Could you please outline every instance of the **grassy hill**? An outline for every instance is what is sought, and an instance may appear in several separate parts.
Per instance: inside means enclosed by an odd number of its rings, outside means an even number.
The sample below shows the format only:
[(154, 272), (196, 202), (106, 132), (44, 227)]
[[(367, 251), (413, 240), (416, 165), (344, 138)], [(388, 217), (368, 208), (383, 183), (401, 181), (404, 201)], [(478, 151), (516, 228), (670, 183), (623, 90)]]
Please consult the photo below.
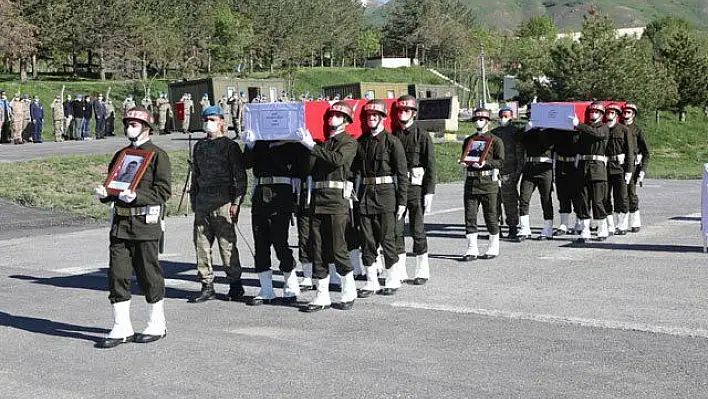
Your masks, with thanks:
[[(576, 31), (580, 29), (583, 16), (591, 5), (595, 6), (600, 12), (611, 16), (619, 27), (627, 27), (644, 26), (656, 17), (671, 15), (685, 19), (692, 23), (698, 28), (704, 30), (708, 30), (708, 3), (704, 0), (625, 0), (620, 2), (608, 0), (463, 0), (473, 10), (477, 12), (477, 21), (484, 25), (505, 30), (514, 31), (521, 21), (535, 15), (548, 15), (553, 17), (556, 23), (562, 30)], [(369, 13), (371, 23), (381, 24), (381, 10)]]

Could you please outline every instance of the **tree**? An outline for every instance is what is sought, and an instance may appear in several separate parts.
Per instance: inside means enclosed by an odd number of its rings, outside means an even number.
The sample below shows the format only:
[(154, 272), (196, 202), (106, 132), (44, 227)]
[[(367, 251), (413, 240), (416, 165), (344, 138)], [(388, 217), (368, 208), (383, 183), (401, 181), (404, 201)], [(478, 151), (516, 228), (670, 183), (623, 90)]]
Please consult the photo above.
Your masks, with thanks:
[(524, 38), (545, 38), (549, 40), (555, 39), (558, 33), (558, 29), (554, 22), (553, 18), (550, 16), (542, 15), (540, 16), (533, 16), (529, 19), (521, 23), (518, 30), (518, 36)]
[(381, 42), (383, 38), (383, 33), (380, 31), (372, 29), (368, 29), (362, 31), (359, 35), (356, 42), (356, 56), (364, 61), (372, 55), (376, 54), (380, 49)]
[(36, 54), (39, 46), (38, 33), (37, 27), (30, 23), (22, 15), (22, 9), (17, 1), (11, 0), (3, 0), (0, 4), (0, 18), (3, 22), (4, 34), (0, 36), (0, 52), (4, 54), (9, 60), (19, 63), (20, 77), (24, 83), (27, 79), (27, 69), (28, 61), (32, 56)]

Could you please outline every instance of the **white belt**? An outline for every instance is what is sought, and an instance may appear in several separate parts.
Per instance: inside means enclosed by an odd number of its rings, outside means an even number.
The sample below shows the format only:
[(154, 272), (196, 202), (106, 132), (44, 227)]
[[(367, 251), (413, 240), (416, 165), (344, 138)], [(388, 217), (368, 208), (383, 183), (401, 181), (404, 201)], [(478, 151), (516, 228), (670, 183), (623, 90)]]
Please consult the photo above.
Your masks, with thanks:
[(580, 155), (579, 160), (588, 161), (599, 161), (604, 163), (607, 164), (608, 160), (607, 156), (597, 155)]
[(635, 160), (635, 165), (639, 165), (641, 164), (643, 159), (643, 155), (641, 154), (637, 154)]
[(625, 163), (625, 154), (619, 154), (615, 155), (609, 156), (610, 160), (618, 162), (620, 165), (624, 165)]
[(366, 185), (392, 184), (394, 183), (394, 179), (393, 176), (379, 176), (377, 177), (365, 177), (362, 179), (362, 183)]
[(293, 179), (289, 177), (284, 177), (274, 176), (272, 177), (262, 177), (254, 179), (255, 181), (255, 185), (263, 185), (280, 184), (284, 184), (291, 185), (293, 180)]
[(525, 160), (526, 162), (539, 163), (551, 163), (553, 162), (552, 158), (548, 157), (526, 157)]
[(490, 176), (492, 176), (494, 171), (492, 170), (487, 170), (483, 171), (467, 171), (467, 176), (470, 177)]
[(345, 182), (339, 181), (318, 181), (313, 183), (313, 188), (316, 189), (323, 189), (327, 188), (340, 189), (344, 189), (345, 187)]
[(121, 216), (136, 216), (147, 215), (149, 212), (149, 206), (145, 206), (143, 207), (133, 207), (129, 208), (121, 207), (114, 207), (116, 215)]

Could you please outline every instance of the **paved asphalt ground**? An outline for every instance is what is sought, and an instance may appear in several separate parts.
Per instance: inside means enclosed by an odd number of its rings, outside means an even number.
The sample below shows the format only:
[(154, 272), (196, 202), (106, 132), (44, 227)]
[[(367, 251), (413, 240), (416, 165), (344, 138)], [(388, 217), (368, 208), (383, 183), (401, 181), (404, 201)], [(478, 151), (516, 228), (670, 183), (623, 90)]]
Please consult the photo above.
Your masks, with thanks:
[[(501, 256), (490, 261), (457, 262), (465, 247), (460, 184), (440, 185), (427, 224), (433, 278), (423, 287), (405, 286), (394, 296), (357, 300), (352, 311), (329, 310), (313, 314), (301, 314), (295, 307), (276, 306), (250, 307), (217, 299), (200, 305), (187, 304), (186, 298), (198, 290), (191, 237), (191, 216), (168, 219), (167, 247), (162, 259), (168, 280), (166, 307), (169, 335), (163, 340), (148, 345), (128, 344), (107, 351), (92, 347), (113, 324), (107, 294), (107, 225), (56, 227), (46, 230), (18, 226), (19, 236), (0, 235), (0, 397), (62, 398), (67, 397), (330, 397), (363, 398), (386, 397), (704, 397), (708, 395), (708, 255), (703, 253), (699, 232), (700, 181), (649, 181), (641, 191), (644, 227), (640, 233), (578, 247), (568, 237), (544, 242), (528, 241), (520, 244), (501, 241)], [(249, 213), (244, 211), (240, 223), (240, 247), (248, 296), (257, 294), (257, 284), (247, 243), (252, 243)], [(145, 328), (145, 300), (136, 294), (132, 306), (133, 325), (138, 332)], [(536, 198), (532, 204), (532, 223), (538, 233), (540, 208)], [(220, 270), (217, 291), (224, 295), (228, 288)], [(303, 304), (315, 295), (309, 291), (299, 299)], [(409, 254), (408, 269), (411, 274), (416, 261)], [(278, 273), (276, 291), (280, 294), (282, 277)], [(480, 249), (487, 247), (484, 230)], [(291, 244), (295, 243), (295, 229), (291, 229)]]

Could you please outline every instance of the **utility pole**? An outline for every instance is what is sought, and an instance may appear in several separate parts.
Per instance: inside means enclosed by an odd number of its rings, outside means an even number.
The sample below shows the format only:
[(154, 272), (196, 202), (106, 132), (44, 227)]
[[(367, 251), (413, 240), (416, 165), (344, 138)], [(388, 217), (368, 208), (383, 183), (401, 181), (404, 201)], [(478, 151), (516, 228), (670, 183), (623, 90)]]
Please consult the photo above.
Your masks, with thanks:
[(481, 50), (480, 57), (480, 71), (482, 83), (482, 96), (479, 104), (481, 108), (486, 108), (487, 99), (489, 98), (489, 90), (486, 79), (485, 58), (485, 48), (483, 42), (480, 45)]

